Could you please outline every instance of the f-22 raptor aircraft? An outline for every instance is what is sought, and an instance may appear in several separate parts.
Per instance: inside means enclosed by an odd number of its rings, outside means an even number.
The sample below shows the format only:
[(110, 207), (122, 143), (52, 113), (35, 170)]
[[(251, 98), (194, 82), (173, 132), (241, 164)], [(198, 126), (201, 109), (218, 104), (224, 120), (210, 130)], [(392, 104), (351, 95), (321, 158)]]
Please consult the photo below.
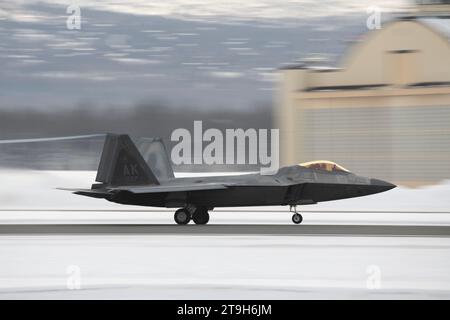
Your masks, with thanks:
[(289, 205), (293, 212), (292, 221), (296, 224), (301, 223), (303, 219), (296, 209), (296, 205), (313, 204), (320, 202), (356, 197), (379, 193), (392, 189), (396, 186), (384, 181), (355, 175), (337, 164), (329, 161), (316, 161), (282, 168), (274, 175), (247, 174), (228, 176), (219, 176), (184, 178), (175, 178), (162, 139), (152, 139), (144, 157), (128, 135), (107, 134), (96, 178), (97, 183), (92, 185), (91, 189), (67, 189), (79, 195), (103, 199), (120, 204), (175, 208), (179, 208), (174, 215), (175, 222), (183, 226), (193, 220), (195, 224), (208, 224), (210, 211), (217, 207)]

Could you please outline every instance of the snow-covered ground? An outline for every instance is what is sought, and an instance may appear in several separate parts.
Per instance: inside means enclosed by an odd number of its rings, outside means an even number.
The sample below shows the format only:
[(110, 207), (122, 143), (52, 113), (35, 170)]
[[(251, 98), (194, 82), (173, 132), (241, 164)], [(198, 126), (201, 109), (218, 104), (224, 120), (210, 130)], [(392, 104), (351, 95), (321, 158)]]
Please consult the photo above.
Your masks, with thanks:
[[(0, 235), (0, 299), (32, 298), (47, 299), (110, 298), (129, 299), (297, 299), (301, 298), (338, 299), (354, 298), (358, 299), (415, 298), (450, 299), (450, 237), (435, 238), (415, 237), (374, 237), (225, 235), (171, 235)], [(116, 205), (106, 201), (78, 196), (54, 188), (59, 187), (89, 187), (95, 177), (95, 172), (19, 171), (0, 171), (0, 224), (19, 223), (128, 223), (173, 224), (173, 210)], [(450, 181), (439, 185), (416, 189), (398, 188), (382, 194), (303, 207), (305, 224), (379, 224), (450, 225)], [(210, 223), (291, 224), (289, 211), (283, 207), (257, 207), (253, 208), (228, 208), (213, 211)]]
[(432, 299), (450, 299), (450, 238), (433, 239), (429, 238), (332, 237), (214, 236), (168, 236), (0, 236), (0, 299), (15, 298), (63, 299), (67, 298), (171, 299), (329, 299), (385, 299), (390, 298), (413, 299), (419, 298)]

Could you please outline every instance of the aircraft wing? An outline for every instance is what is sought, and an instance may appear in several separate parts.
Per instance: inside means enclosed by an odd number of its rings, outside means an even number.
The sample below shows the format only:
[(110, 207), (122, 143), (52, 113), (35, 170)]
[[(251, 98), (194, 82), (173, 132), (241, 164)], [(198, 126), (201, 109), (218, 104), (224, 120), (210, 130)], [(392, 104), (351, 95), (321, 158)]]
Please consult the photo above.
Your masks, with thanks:
[(134, 187), (126, 186), (122, 187), (112, 188), (112, 190), (116, 190), (127, 191), (137, 194), (152, 193), (177, 192), (199, 191), (206, 190), (216, 190), (227, 189), (231, 184), (213, 183), (196, 183), (194, 184), (180, 184), (166, 185), (144, 186), (138, 186)]
[(179, 184), (165, 185), (143, 186), (121, 186), (112, 188), (104, 189), (88, 189), (56, 188), (60, 190), (70, 191), (76, 194), (88, 196), (98, 198), (103, 198), (107, 195), (112, 191), (127, 191), (136, 194), (156, 193), (179, 192), (199, 191), (206, 190), (217, 190), (226, 189), (231, 186), (231, 184), (215, 183), (195, 183), (191, 184)]

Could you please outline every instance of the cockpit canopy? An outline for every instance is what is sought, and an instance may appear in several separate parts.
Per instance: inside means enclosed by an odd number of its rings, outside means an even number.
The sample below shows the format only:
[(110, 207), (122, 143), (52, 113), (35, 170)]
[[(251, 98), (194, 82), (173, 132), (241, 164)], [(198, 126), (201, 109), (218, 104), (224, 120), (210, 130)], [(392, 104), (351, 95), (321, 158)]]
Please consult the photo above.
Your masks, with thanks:
[(325, 160), (319, 160), (315, 161), (307, 162), (299, 164), (301, 166), (308, 168), (315, 169), (319, 169), (331, 172), (341, 171), (342, 172), (350, 172), (350, 171), (341, 166), (334, 162)]

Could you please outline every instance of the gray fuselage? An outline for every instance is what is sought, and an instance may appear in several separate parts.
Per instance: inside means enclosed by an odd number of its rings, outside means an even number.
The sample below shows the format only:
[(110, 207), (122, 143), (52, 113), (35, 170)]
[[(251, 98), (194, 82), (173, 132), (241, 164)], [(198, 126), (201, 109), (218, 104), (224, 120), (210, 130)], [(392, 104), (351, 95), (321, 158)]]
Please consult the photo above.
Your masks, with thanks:
[(281, 168), (275, 175), (262, 175), (258, 173), (227, 176), (218, 176), (179, 178), (168, 179), (160, 182), (160, 186), (171, 188), (186, 185), (201, 185), (218, 183), (227, 186), (223, 189), (203, 190), (141, 193), (137, 194), (126, 190), (116, 190), (111, 191), (105, 190), (105, 198), (110, 201), (123, 204), (162, 207), (182, 207), (189, 204), (194, 206), (212, 208), (217, 207), (250, 206), (293, 205), (312, 204), (324, 201), (337, 200), (374, 194), (392, 189), (395, 185), (381, 180), (358, 176), (352, 173), (344, 171), (330, 171), (303, 167), (297, 165)]

